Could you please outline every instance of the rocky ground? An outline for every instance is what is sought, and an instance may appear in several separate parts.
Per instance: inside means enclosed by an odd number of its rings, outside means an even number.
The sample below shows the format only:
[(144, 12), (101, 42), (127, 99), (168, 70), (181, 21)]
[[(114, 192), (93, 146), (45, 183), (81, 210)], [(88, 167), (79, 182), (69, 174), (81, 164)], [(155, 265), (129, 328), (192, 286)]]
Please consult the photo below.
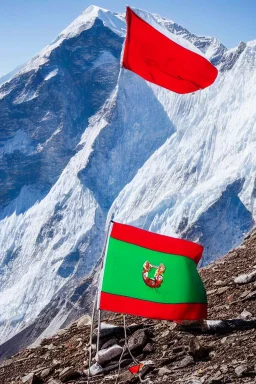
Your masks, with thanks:
[[(127, 350), (122, 358), (122, 367), (118, 379), (118, 383), (189, 383), (193, 384), (256, 383), (256, 256), (256, 229), (245, 240), (243, 244), (223, 258), (205, 268), (200, 272), (208, 292), (209, 310), (209, 320), (203, 324), (180, 324), (164, 321), (155, 321), (127, 316), (128, 342), (133, 355), (144, 365), (139, 375), (133, 375), (127, 368), (134, 364)], [(51, 337), (43, 340), (39, 346), (22, 351), (2, 363), (0, 367), (0, 384), (13, 383), (40, 384), (87, 383), (88, 353), (90, 329), (89, 317), (85, 316)], [(92, 348), (93, 358), (92, 374), (99, 373), (89, 379), (91, 384), (105, 383), (114, 384), (117, 378), (118, 362), (124, 343), (124, 331), (122, 327), (122, 316), (110, 314), (104, 318), (99, 354), (95, 357), (95, 343)]]

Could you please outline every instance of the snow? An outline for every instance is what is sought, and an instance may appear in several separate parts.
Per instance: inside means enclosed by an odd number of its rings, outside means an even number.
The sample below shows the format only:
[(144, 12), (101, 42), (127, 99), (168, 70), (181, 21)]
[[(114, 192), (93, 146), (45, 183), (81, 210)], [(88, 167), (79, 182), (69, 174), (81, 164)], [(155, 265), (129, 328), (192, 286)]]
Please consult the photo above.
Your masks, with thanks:
[[(74, 156), (46, 198), (36, 203), (22, 215), (14, 213), (9, 216), (7, 211), (5, 217), (0, 223), (1, 241), (0, 262), (4, 260), (6, 249), (21, 248), (23, 257), (14, 260), (10, 268), (5, 267), (6, 272), (1, 279), (0, 308), (0, 322), (11, 324), (18, 315), (21, 319), (26, 315), (27, 322), (36, 317), (52, 296), (65, 282), (65, 278), (57, 275), (57, 271), (65, 255), (69, 253), (84, 234), (91, 229), (94, 224), (95, 212), (98, 206), (91, 192), (83, 187), (77, 176), (78, 171), (83, 168), (91, 152), (93, 142), (105, 124), (103, 120), (88, 127), (83, 139), (86, 145)], [(41, 229), (50, 219), (54, 214), (54, 208), (69, 196), (66, 202), (62, 220), (56, 224), (56, 233), (52, 239), (44, 239), (40, 248), (35, 247)], [(27, 197), (23, 195), (18, 198), (16, 204), (20, 206), (24, 202), (19, 200)], [(76, 201), (81, 202), (78, 210)]]
[(47, 74), (47, 77), (46, 75), (44, 79), (45, 81), (49, 80), (54, 77), (58, 74), (58, 68), (55, 69)]
[(83, 31), (92, 27), (94, 22), (97, 17), (102, 20), (104, 25), (120, 36), (124, 36), (126, 29), (125, 23), (122, 17), (115, 13), (115, 14), (103, 8), (96, 6), (92, 5), (87, 8), (78, 18), (65, 29), (61, 32), (60, 37), (68, 38), (72, 38)]

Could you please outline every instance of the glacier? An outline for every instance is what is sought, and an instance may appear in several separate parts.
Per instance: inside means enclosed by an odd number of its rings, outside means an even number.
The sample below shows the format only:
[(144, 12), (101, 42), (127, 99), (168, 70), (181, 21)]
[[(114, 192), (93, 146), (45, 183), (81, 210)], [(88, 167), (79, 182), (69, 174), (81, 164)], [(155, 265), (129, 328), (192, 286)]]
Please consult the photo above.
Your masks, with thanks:
[(173, 21), (143, 12), (143, 16), (152, 23), (158, 23), (165, 33), (186, 39), (211, 60), (219, 69), (218, 79), (211, 88), (189, 95), (177, 95), (147, 82), (125, 69), (120, 70), (120, 58), (126, 26), (124, 16), (92, 5), (86, 10), (48, 46), (0, 87), (0, 333), (1, 337), (0, 356), (4, 356), (31, 342), (56, 330), (90, 305), (90, 296), (107, 225), (109, 218), (163, 234), (182, 237), (200, 242), (205, 246), (203, 265), (211, 262), (239, 244), (254, 224), (256, 211), (255, 199), (256, 195), (256, 41), (241, 43), (236, 48), (228, 49), (214, 37), (196, 36)]

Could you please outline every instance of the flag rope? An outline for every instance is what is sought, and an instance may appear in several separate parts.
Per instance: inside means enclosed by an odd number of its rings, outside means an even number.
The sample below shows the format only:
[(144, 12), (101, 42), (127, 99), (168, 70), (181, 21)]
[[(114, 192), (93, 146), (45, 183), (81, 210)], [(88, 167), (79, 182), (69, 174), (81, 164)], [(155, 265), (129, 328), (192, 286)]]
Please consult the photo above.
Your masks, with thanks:
[(120, 374), (121, 364), (123, 356), (125, 351), (125, 347), (126, 347), (132, 359), (135, 364), (139, 364), (139, 361), (133, 356), (128, 344), (127, 332), (126, 325), (126, 316), (127, 315), (123, 314), (123, 324), (125, 340), (123, 348), (122, 353), (119, 359), (118, 370), (118, 371), (115, 383), (116, 384), (118, 383), (118, 381)]

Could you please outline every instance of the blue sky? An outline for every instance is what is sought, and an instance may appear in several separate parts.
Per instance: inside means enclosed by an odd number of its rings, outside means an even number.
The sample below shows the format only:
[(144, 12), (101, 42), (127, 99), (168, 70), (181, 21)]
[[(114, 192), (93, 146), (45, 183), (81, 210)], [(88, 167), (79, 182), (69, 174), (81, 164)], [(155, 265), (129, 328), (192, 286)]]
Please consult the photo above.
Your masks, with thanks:
[(131, 0), (130, 4), (127, 0), (34, 0), (0, 0), (0, 76), (10, 71), (17, 66), (24, 63), (37, 53), (52, 40), (85, 9), (92, 3), (114, 11), (123, 12), (126, 4), (160, 14), (177, 22), (196, 34), (215, 36), (228, 47), (233, 47), (238, 45), (240, 41), (246, 41), (256, 39), (256, 24), (255, 20), (256, 10), (256, 0)]

